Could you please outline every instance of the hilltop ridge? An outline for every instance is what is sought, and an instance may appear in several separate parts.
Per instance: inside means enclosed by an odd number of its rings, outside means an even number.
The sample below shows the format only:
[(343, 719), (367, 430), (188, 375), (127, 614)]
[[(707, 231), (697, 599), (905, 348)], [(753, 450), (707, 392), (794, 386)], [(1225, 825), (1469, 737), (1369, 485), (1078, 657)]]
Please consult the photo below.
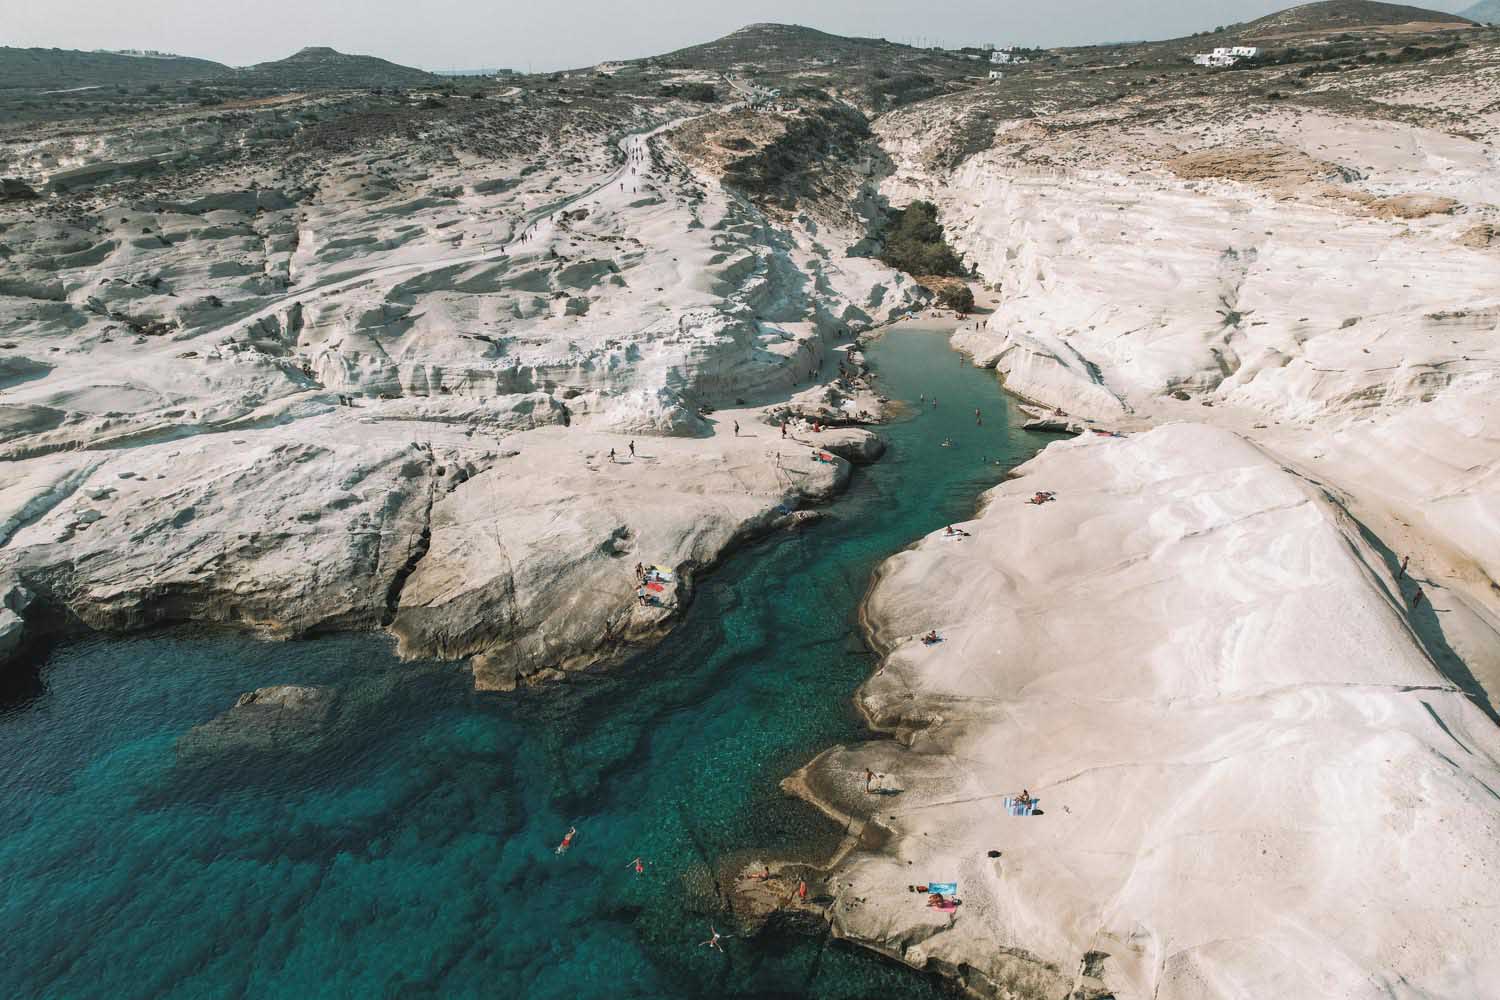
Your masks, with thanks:
[(373, 56), (345, 54), (327, 46), (309, 46), (284, 59), (238, 68), (209, 60), (177, 55), (143, 55), (50, 48), (0, 48), (0, 89), (35, 90), (39, 91), (114, 86), (136, 86), (156, 84), (230, 82), (270, 88), (331, 88), (385, 86), (418, 86), (438, 80), (433, 74)]
[(308, 46), (283, 59), (256, 64), (238, 72), (239, 78), (259, 78), (280, 86), (315, 87), (416, 86), (434, 82), (438, 78), (426, 71), (398, 64), (375, 56), (348, 54), (327, 46)]

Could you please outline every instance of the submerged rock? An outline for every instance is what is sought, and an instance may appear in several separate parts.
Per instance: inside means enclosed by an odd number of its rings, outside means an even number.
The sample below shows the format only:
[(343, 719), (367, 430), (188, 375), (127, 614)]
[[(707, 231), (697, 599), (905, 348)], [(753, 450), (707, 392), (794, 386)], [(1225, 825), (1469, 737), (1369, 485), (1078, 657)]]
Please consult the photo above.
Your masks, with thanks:
[(258, 689), (241, 695), (231, 709), (214, 719), (195, 727), (178, 740), (178, 759), (189, 761), (209, 759), (221, 754), (239, 752), (309, 753), (318, 750), (324, 741), (335, 734), (340, 698), (333, 689), (313, 686), (282, 685)]

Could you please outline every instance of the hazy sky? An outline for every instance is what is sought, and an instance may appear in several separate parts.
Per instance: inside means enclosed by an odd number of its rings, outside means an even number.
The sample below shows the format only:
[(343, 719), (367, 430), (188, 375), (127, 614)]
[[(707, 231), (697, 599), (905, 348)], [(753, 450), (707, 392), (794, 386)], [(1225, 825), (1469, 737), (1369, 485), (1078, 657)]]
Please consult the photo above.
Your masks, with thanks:
[[(1254, 17), (1291, 5), (1289, 0), (744, 0), (442, 0), (0, 0), (0, 45), (75, 48), (152, 48), (242, 65), (280, 58), (306, 45), (325, 45), (430, 69), (506, 67), (540, 70), (583, 66), (604, 60), (656, 54), (717, 37), (746, 24), (761, 21), (798, 23), (836, 33), (940, 44), (984, 43), (1050, 45), (1170, 37)], [(1470, 0), (1441, 0), (1429, 6), (1450, 10), (1466, 7)]]

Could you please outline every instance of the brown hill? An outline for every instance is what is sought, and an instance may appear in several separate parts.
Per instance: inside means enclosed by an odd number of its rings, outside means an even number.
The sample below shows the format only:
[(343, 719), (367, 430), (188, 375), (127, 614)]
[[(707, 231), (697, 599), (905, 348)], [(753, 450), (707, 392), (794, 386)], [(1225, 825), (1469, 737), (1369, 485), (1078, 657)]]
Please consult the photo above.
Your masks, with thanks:
[(1320, 35), (1374, 31), (1381, 33), (1419, 33), (1472, 27), (1475, 23), (1461, 16), (1418, 7), (1365, 0), (1323, 0), (1289, 8), (1236, 27), (1232, 33), (1236, 39), (1247, 41), (1271, 41)]

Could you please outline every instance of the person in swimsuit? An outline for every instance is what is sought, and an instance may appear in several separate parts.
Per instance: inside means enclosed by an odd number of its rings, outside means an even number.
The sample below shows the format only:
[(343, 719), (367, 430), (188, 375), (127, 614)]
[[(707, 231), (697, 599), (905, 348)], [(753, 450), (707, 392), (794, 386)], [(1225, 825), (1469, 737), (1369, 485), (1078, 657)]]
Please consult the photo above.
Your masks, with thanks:
[(640, 875), (644, 873), (645, 867), (642, 860), (638, 857), (629, 864), (634, 867), (634, 869), (637, 875)]
[(714, 926), (711, 924), (711, 935), (710, 939), (700, 942), (699, 946), (709, 946), (723, 953), (723, 949), (720, 943), (721, 936)]
[(577, 832), (575, 827), (570, 827), (562, 840), (556, 849), (556, 854), (562, 854), (570, 848)]

